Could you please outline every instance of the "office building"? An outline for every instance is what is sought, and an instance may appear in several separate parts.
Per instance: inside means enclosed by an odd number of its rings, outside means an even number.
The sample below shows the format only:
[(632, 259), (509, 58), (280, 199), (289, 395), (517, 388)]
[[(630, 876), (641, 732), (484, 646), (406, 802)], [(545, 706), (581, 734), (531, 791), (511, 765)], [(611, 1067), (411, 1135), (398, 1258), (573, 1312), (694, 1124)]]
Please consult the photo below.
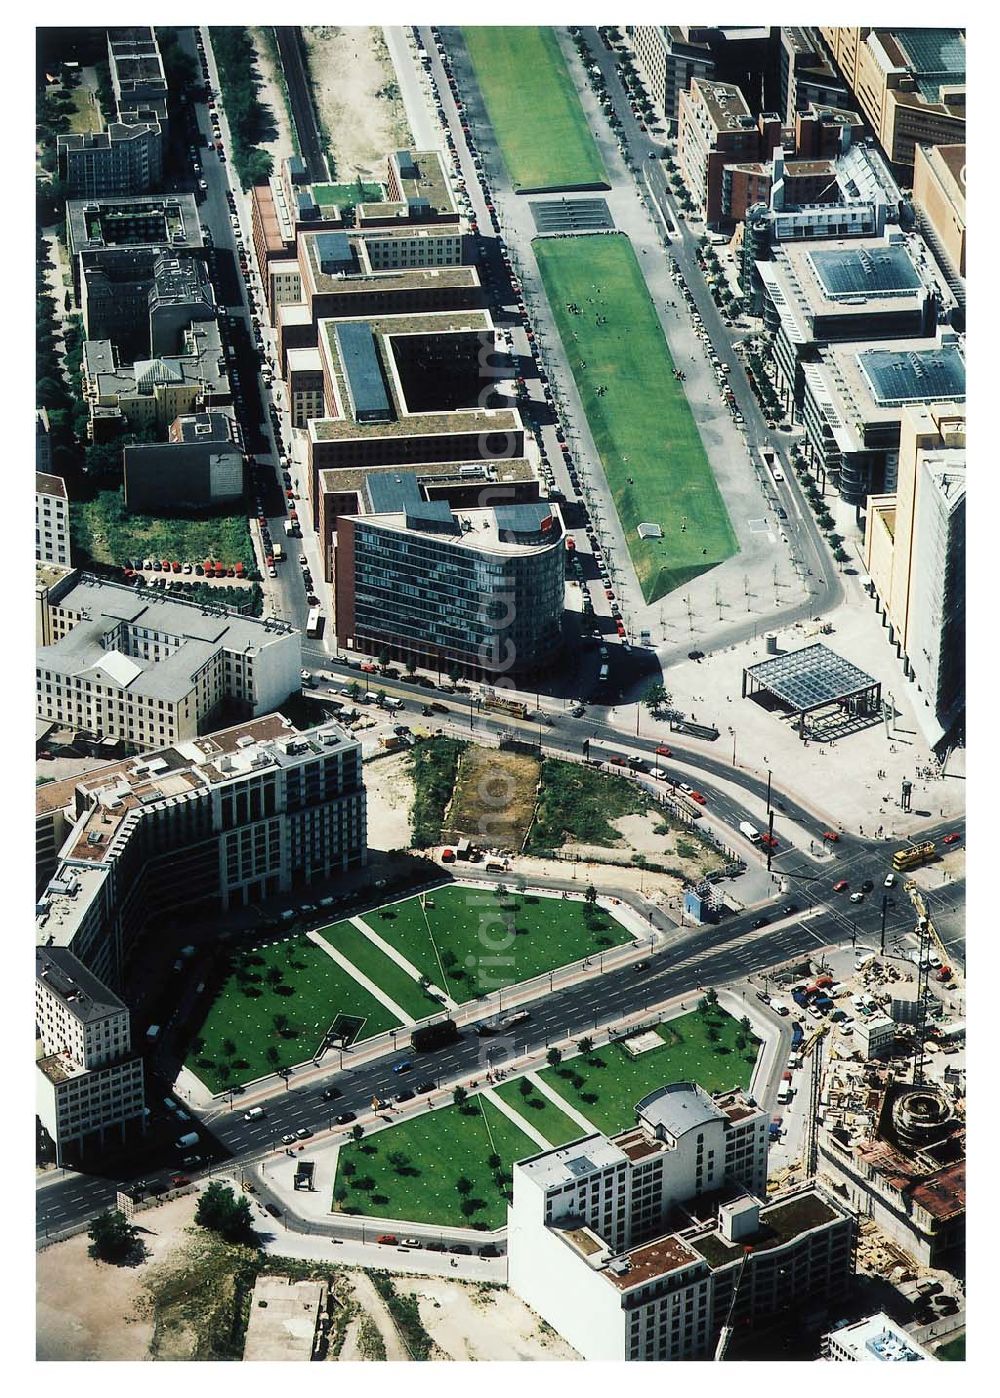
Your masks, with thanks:
[(337, 518), (334, 572), (337, 644), (372, 655), (386, 648), (396, 657), (439, 670), (454, 665), (479, 678), (535, 674), (550, 667), (559, 655), (565, 591), (565, 533), (557, 508), (544, 503), (497, 506), (489, 509), (452, 510), (444, 500), (428, 500), (415, 475), (409, 472), (371, 472), (363, 482), (367, 513)]
[(907, 677), (916, 682), (925, 702), (915, 708), (926, 737), (935, 748), (953, 731), (965, 710), (965, 412), (933, 404), (907, 409), (902, 416), (896, 490), (890, 494), (870, 496), (865, 535), (865, 563), (876, 605)]
[(94, 442), (114, 440), (123, 433), (152, 429), (164, 435), (175, 418), (229, 405), (233, 398), (218, 322), (212, 319), (190, 323), (182, 335), (178, 353), (140, 359), (133, 363), (121, 362), (112, 341), (85, 340), (83, 348), (82, 385), (89, 412), (88, 433)]
[(676, 1083), (652, 1093), (636, 1106), (637, 1126), (611, 1137), (596, 1134), (516, 1163), (508, 1226), (509, 1286), (587, 1359), (657, 1361), (711, 1357), (725, 1324), (765, 1327), (803, 1307), (833, 1302), (845, 1291), (851, 1272), (852, 1218), (834, 1202), (809, 1186), (765, 1204), (767, 1114), (739, 1092), (710, 1096), (693, 1083)]
[(65, 946), (36, 947), (35, 997), (36, 1049), (36, 1113), (54, 1147), (56, 1164), (78, 1163), (113, 1140), (122, 1144), (140, 1134), (144, 1124), (143, 1060), (132, 1050), (129, 1012), (126, 1006)]
[(921, 230), (940, 261), (952, 276), (964, 280), (966, 253), (966, 149), (964, 144), (945, 146), (916, 145), (913, 181), (913, 200)]
[(188, 512), (233, 506), (242, 500), (245, 487), (245, 455), (241, 431), (235, 419), (219, 410), (180, 416), (169, 426), (167, 442), (126, 445), (123, 450), (125, 506), (132, 512), (148, 514)]
[(123, 962), (150, 918), (169, 912), (174, 916), (253, 905), (265, 899), (301, 890), (366, 863), (365, 795), (359, 743), (332, 723), (297, 732), (285, 717), (275, 714), (208, 735), (179, 741), (128, 761), (113, 763), (40, 789), (36, 803), (47, 811), (62, 808), (65, 834), (55, 871), (37, 901), (36, 942), (47, 950), (71, 950), (106, 986), (120, 987)]
[[(500, 460), (525, 455), (523, 423), (517, 410), (480, 404), (503, 400), (501, 391), (513, 372), (505, 356), (500, 354), (490, 313), (472, 310), (377, 317), (364, 322), (368, 335), (347, 341), (337, 332), (342, 321), (321, 321), (319, 328), (319, 348), (324, 380), (324, 417), (308, 421), (308, 490), (316, 512), (320, 471), (326, 468), (363, 468), (382, 465), (414, 466), (437, 461), (467, 462)], [(366, 404), (362, 419), (354, 411), (357, 403)], [(379, 396), (377, 408), (367, 402), (368, 395)]]
[(301, 634), (288, 624), (249, 617), (76, 574), (72, 574), (47, 591), (44, 602), (46, 642), (36, 654), (36, 717), (145, 750), (205, 733), (226, 712), (249, 717), (269, 713), (300, 688)]
[(70, 133), (57, 136), (57, 156), (59, 176), (69, 199), (85, 200), (153, 193), (161, 187), (163, 173), (163, 132), (159, 122), (150, 121), (133, 124), (111, 122), (104, 131), (91, 133)]
[(823, 1337), (824, 1358), (838, 1362), (908, 1362), (932, 1360), (936, 1357), (882, 1312), (856, 1322), (840, 1326)]
[(818, 32), (813, 27), (781, 26), (780, 31), (780, 111), (786, 124), (793, 125), (796, 113), (805, 112), (815, 103), (843, 109), (847, 107), (848, 91), (847, 86), (825, 52)]
[(69, 504), (65, 483), (61, 477), (36, 472), (35, 510), (36, 514), (36, 561), (68, 566), (70, 562)]
[(907, 179), (911, 178), (917, 145), (951, 145), (965, 142), (966, 63), (964, 30), (939, 28), (885, 29), (820, 26), (820, 33), (836, 65), (891, 164)]
[(926, 336), (935, 332), (939, 315), (944, 315), (935, 283), (914, 260), (904, 234), (894, 230), (881, 239), (826, 240), (815, 243), (796, 242), (775, 246), (772, 259), (759, 263), (755, 271), (762, 289), (762, 315), (766, 328), (774, 333), (773, 360), (777, 373), (777, 386), (785, 411), (800, 416), (804, 390), (803, 364), (814, 360), (819, 346), (839, 341), (891, 339)]
[(964, 1119), (941, 1087), (929, 1082), (917, 1087), (891, 1079), (888, 1070), (837, 1059), (828, 1065), (823, 1090), (824, 1106), (817, 1136), (818, 1183), (830, 1189), (847, 1207), (872, 1220), (891, 1243), (922, 1266), (948, 1268), (965, 1254), (966, 1137)]
[(803, 419), (807, 430), (809, 452), (825, 474), (834, 480), (842, 499), (862, 509), (869, 495), (896, 490), (901, 419), (904, 409), (931, 403), (963, 405), (965, 398), (965, 362), (963, 341), (954, 331), (941, 329), (936, 338), (838, 344), (818, 349), (816, 362), (804, 364)]
[(692, 26), (637, 25), (628, 29), (635, 55), (637, 68), (644, 79), (655, 107), (667, 120), (669, 130), (675, 130), (678, 118), (679, 94), (688, 88), (693, 78), (710, 79), (715, 72), (715, 62), (707, 40), (691, 38), (700, 31)]

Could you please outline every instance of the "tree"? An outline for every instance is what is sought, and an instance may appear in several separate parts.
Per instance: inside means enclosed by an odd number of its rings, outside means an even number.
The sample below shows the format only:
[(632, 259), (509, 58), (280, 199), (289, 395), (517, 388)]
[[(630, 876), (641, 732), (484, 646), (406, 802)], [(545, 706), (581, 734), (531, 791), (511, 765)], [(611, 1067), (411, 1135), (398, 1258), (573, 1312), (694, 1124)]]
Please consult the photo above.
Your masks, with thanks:
[(751, 1022), (748, 1016), (744, 1015), (739, 1021), (740, 1027), (747, 1035), (751, 1032)]
[(585, 1036), (578, 1041), (577, 1046), (579, 1051), (582, 1055), (586, 1055), (590, 1054), (593, 1048), (593, 1040), (589, 1036)]
[(417, 668), (417, 662), (412, 656), (407, 658), (405, 664), (405, 668), (408, 676), (412, 678), (416, 672)]
[(364, 1135), (364, 1128), (359, 1122), (352, 1127), (351, 1134), (355, 1142), (360, 1142)]
[(506, 899), (508, 892), (507, 886), (502, 882), (498, 882), (495, 889), (494, 894), (495, 898), (501, 903)]
[(460, 1195), (465, 1196), (469, 1195), (473, 1188), (473, 1181), (463, 1175), (456, 1180), (456, 1189)]
[(89, 1252), (91, 1257), (108, 1262), (124, 1263), (145, 1252), (138, 1236), (138, 1229), (129, 1223), (121, 1211), (114, 1208), (94, 1217), (88, 1232), (90, 1241)]
[(476, 1201), (469, 1197), (464, 1197), (460, 1206), (462, 1214), (466, 1217), (470, 1217), (476, 1211), (479, 1206)]
[(596, 905), (598, 896), (597, 891), (594, 885), (590, 884), (585, 891), (585, 902), (592, 906)]
[(558, 1048), (553, 1047), (549, 1049), (546, 1056), (548, 1064), (552, 1067), (558, 1066), (562, 1060), (562, 1054)]
[(487, 1163), (491, 1169), (498, 1169), (502, 1164), (502, 1159), (500, 1155), (493, 1151), (487, 1158)]
[(453, 1101), (455, 1105), (460, 1107), (468, 1100), (468, 1092), (463, 1086), (458, 1086), (454, 1089), (453, 1096)]
[(221, 1236), (228, 1242), (235, 1243), (248, 1241), (253, 1235), (252, 1217), (249, 1202), (244, 1196), (237, 1197), (232, 1188), (219, 1181), (213, 1181), (200, 1196), (195, 1215), (195, 1222)]
[(389, 666), (391, 659), (391, 653), (388, 647), (382, 645), (377, 652), (377, 663), (380, 669), (384, 670)]
[(350, 1159), (345, 1159), (340, 1167), (341, 1173), (346, 1177), (353, 1176), (357, 1171), (356, 1163)]
[(277, 966), (270, 966), (266, 973), (266, 979), (270, 985), (275, 986), (281, 983), (284, 978), (284, 973), (281, 967)]
[(342, 1186), (337, 1186), (333, 1193), (334, 1201), (341, 1205), (348, 1198), (348, 1191)]
[(519, 1079), (519, 1091), (522, 1097), (528, 1098), (533, 1094), (533, 1085), (526, 1076)]
[(230, 1058), (235, 1057), (237, 1050), (236, 1044), (230, 1038), (224, 1038), (222, 1045), (222, 1053), (224, 1057)]
[(393, 1150), (387, 1154), (387, 1161), (398, 1173), (402, 1173), (410, 1163), (410, 1159), (403, 1151), (397, 1150)]
[(272, 1068), (276, 1068), (280, 1061), (280, 1053), (276, 1046), (270, 1045), (266, 1051), (266, 1058)]
[(288, 1028), (289, 1022), (288, 1016), (283, 1013), (274, 1014), (272, 1022), (276, 1033), (281, 1034)]
[(449, 678), (453, 683), (457, 683), (462, 677), (463, 672), (460, 666), (453, 661), (447, 668), (447, 674)]
[(655, 713), (670, 704), (672, 697), (661, 683), (653, 683), (647, 689), (643, 697), (643, 702), (651, 713)]
[(706, 992), (705, 998), (710, 1006), (716, 1006), (718, 999), (717, 993), (713, 988), (709, 988)]

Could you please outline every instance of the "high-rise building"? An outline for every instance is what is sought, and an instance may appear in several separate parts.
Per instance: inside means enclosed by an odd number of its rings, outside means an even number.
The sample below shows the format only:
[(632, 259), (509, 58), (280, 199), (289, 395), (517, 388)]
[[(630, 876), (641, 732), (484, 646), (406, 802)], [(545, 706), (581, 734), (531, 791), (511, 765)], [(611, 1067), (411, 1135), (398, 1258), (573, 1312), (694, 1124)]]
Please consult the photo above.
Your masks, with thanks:
[(952, 732), (965, 710), (965, 411), (934, 403), (906, 409), (901, 419), (896, 491), (870, 497), (865, 536), (865, 561), (878, 609), (907, 676), (916, 682), (924, 701), (916, 710), (929, 741), (936, 746)]
[(637, 1126), (611, 1137), (596, 1134), (516, 1163), (508, 1227), (509, 1286), (587, 1359), (656, 1361), (705, 1358), (712, 1355), (724, 1325), (749, 1323), (760, 1328), (788, 1316), (799, 1306), (833, 1301), (844, 1293), (851, 1273), (852, 1217), (836, 1203), (810, 1186), (764, 1204), (768, 1115), (739, 1091), (711, 1097), (694, 1083), (676, 1083), (648, 1095), (636, 1106)]

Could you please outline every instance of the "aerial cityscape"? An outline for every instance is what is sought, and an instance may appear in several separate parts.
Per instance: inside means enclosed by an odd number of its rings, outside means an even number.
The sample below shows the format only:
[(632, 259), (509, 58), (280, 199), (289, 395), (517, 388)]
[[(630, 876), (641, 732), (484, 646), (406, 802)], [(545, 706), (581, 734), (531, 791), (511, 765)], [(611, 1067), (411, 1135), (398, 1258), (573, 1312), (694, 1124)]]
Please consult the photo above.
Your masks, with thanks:
[(806, 26), (204, 26), (36, 28), (35, 1356), (42, 1361), (961, 1361), (966, 1359), (965, 652), (965, 29)]

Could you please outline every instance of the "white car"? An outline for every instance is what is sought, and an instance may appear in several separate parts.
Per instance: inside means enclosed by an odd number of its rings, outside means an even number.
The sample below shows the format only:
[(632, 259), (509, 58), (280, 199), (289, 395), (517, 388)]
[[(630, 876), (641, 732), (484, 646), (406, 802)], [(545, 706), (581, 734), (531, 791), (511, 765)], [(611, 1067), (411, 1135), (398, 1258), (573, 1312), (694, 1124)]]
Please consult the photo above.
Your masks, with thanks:
[(689, 784), (681, 782), (683, 783), (678, 783), (678, 787), (684, 794), (689, 794), (694, 790)]
[(891, 872), (884, 879), (884, 888), (890, 888), (894, 887), (896, 880), (895, 873)]

